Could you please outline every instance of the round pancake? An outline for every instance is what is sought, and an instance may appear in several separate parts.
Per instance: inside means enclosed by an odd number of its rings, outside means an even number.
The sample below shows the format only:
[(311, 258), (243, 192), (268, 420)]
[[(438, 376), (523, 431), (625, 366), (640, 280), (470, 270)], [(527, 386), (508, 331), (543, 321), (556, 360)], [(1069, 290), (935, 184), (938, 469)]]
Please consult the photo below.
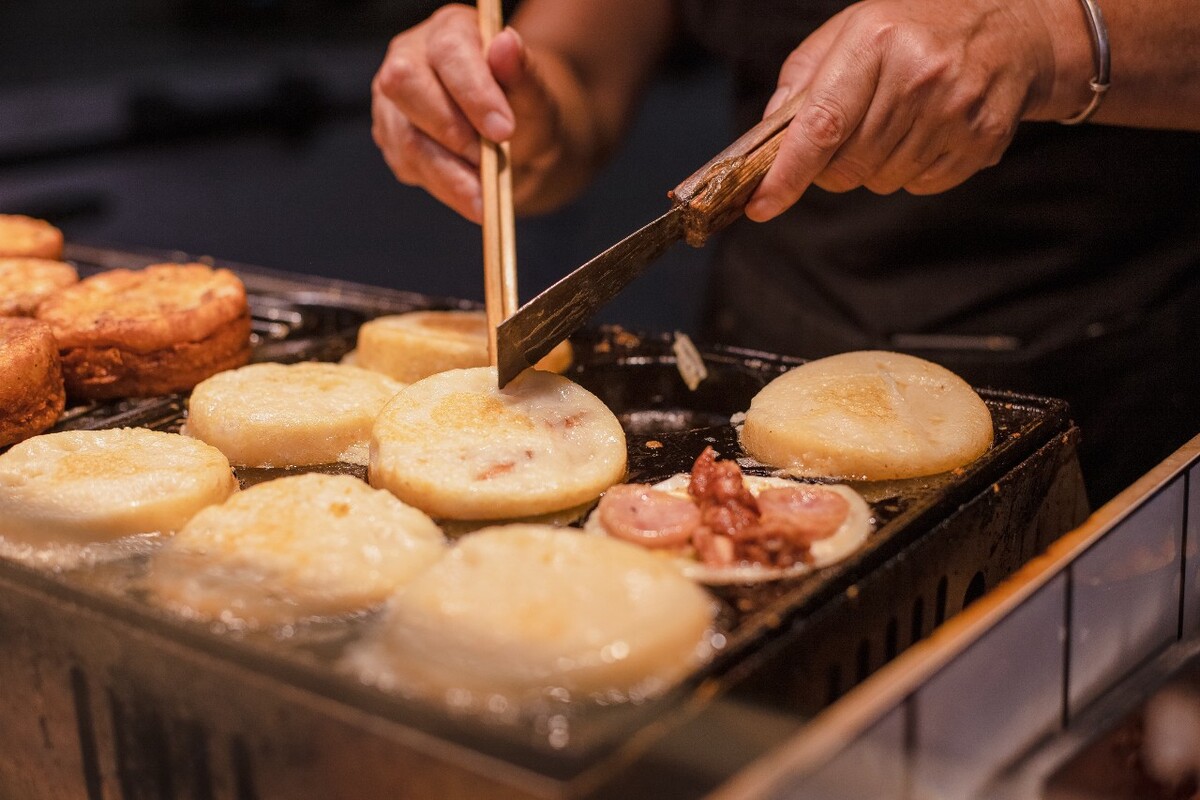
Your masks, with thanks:
[(381, 409), (403, 386), (384, 375), (360, 368), (326, 363), (304, 362), (295, 364), (259, 363), (219, 373), (199, 383), (191, 394), (186, 433), (219, 448), (234, 464), (266, 467), (321, 464), (339, 461), (366, 465), (371, 428)]
[(48, 326), (33, 319), (0, 317), (0, 448), (44, 431), (55, 423), (66, 405), (58, 348)]
[(550, 513), (587, 503), (624, 476), (626, 460), (625, 435), (617, 419), (599, 399), (566, 377), (528, 369), (500, 391), (494, 367), (445, 371), (414, 383), (397, 394), (381, 412), (372, 431), (369, 472), (371, 485), (388, 489), (400, 498), (437, 518), (455, 520), (502, 520)]
[(64, 239), (60, 230), (46, 221), (22, 215), (14, 215), (0, 214), (0, 257), (30, 257), (56, 260), (62, 257)]
[[(371, 319), (360, 327), (353, 361), (357, 366), (381, 372), (404, 383), (411, 383), (433, 374), (451, 369), (464, 369), (489, 365), (486, 317), (484, 311), (418, 311)], [(560, 373), (569, 367), (572, 359), (572, 350), (569, 342), (563, 341), (538, 363), (537, 368)]]
[(918, 477), (948, 471), (972, 461), (986, 451), (993, 441), (992, 419), (986, 404), (964, 380), (939, 365), (908, 355), (878, 351), (866, 351), (841, 354), (806, 363), (773, 380), (753, 398), (740, 435), (745, 451), (758, 461), (797, 476), (828, 476), (860, 481)]
[(455, 697), (456, 704), (486, 706), (496, 694), (523, 703), (555, 690), (610, 699), (646, 697), (660, 692), (697, 666), (708, 653), (715, 608), (712, 598), (668, 564), (634, 545), (548, 526), (512, 525), (488, 528), (462, 538), (441, 559), (394, 596), (376, 630), (348, 654), (348, 665), (366, 681), (408, 694), (436, 699)]
[(88, 431), (69, 431), (36, 436), (14, 446), (0, 457), (0, 537), (36, 545), (101, 542), (136, 534), (153, 533), (170, 534), (183, 526), (200, 508), (222, 501), (238, 488), (227, 459), (215, 448), (181, 435), (133, 428)]
[(157, 264), (138, 271), (119, 269), (93, 275), (49, 297), (38, 307), (37, 316), (51, 326), (61, 349), (67, 393), (73, 397), (102, 399), (126, 396), (146, 396), (186, 391), (211, 374), (246, 364), (250, 354), (250, 322), (244, 287), (232, 272), (199, 264)]
[(382, 603), (390, 594), (422, 572), (441, 556), (446, 543), (441, 531), (427, 515), (351, 476), (310, 473), (267, 481), (237, 493), (222, 504), (202, 510), (153, 556), (146, 587), (159, 602), (188, 617), (209, 620), (236, 621), (255, 627), (358, 612)]
[(33, 316), (39, 304), (53, 293), (77, 282), (79, 278), (74, 267), (67, 263), (48, 259), (25, 257), (0, 257), (0, 316)]
[[(848, 486), (833, 484), (819, 484), (819, 489), (836, 493), (847, 501), (849, 509), (845, 519), (832, 535), (814, 542), (808, 547), (812, 563), (799, 563), (783, 568), (750, 563), (742, 563), (726, 567), (709, 566), (694, 556), (682, 555), (671, 549), (655, 550), (652, 554), (670, 561), (688, 578), (710, 585), (754, 583), (799, 576), (842, 560), (862, 546), (874, 528), (871, 508), (860, 494)], [(792, 488), (798, 485), (796, 481), (777, 477), (744, 475), (743, 482), (754, 497), (768, 488)], [(679, 473), (653, 485), (653, 489), (681, 498), (691, 500), (688, 490), (691, 474)], [(592, 534), (609, 536), (594, 510), (584, 525), (584, 530)]]

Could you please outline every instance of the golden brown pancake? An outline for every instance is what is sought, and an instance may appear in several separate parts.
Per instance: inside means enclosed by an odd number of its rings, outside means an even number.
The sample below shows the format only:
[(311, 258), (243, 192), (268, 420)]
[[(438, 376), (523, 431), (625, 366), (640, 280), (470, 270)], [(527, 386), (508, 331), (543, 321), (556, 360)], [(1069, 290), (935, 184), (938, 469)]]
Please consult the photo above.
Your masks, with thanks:
[(45, 430), (53, 425), (64, 408), (65, 400), (59, 352), (49, 326), (33, 319), (0, 317), (0, 447), (9, 445)]
[(21, 215), (8, 215), (0, 214), (0, 257), (31, 257), (49, 259), (60, 259), (63, 251), (63, 236), (60, 230), (43, 220)]
[(68, 263), (47, 259), (27, 257), (2, 257), (0, 261), (0, 316), (33, 316), (38, 305), (50, 295), (79, 281), (74, 267)]
[(200, 381), (220, 371), (244, 365), (250, 357), (250, 318), (243, 284), (232, 272), (199, 264), (157, 264), (138, 271), (119, 269), (94, 275), (48, 298), (38, 308), (37, 317), (51, 325), (60, 348), (67, 392), (72, 397), (102, 399), (129, 396), (146, 396), (187, 391)]

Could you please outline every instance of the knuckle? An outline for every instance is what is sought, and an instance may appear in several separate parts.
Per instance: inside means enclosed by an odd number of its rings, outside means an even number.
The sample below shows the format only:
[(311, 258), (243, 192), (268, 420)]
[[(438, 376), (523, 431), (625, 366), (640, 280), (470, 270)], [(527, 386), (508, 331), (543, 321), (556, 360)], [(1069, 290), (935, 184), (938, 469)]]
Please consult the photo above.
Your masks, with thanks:
[(801, 133), (819, 150), (829, 152), (837, 149), (847, 137), (849, 125), (845, 112), (836, 102), (828, 98), (821, 98), (811, 103), (802, 111), (797, 120)]
[(885, 52), (893, 47), (902, 35), (900, 27), (892, 16), (879, 10), (877, 5), (863, 8), (859, 23), (863, 38), (863, 44), (877, 52)]
[(840, 156), (827, 166), (825, 171), (834, 182), (848, 190), (863, 185), (872, 171), (867, 164), (858, 159), (847, 156)]
[(971, 126), (972, 132), (976, 138), (982, 140), (991, 150), (998, 146), (1003, 148), (1015, 133), (1015, 122), (1009, 115), (1001, 113), (988, 107), (984, 107), (974, 116)]
[(400, 95), (414, 82), (418, 67), (415, 60), (407, 52), (397, 52), (390, 55), (380, 68), (375, 79), (376, 84), (385, 95), (392, 96)]
[(445, 125), (442, 132), (444, 145), (450, 150), (459, 154), (463, 154), (478, 146), (479, 138), (474, 129), (456, 120)]
[(926, 49), (924, 45), (912, 56), (909, 84), (912, 89), (924, 89), (952, 80), (955, 72), (955, 63), (943, 52), (931, 49)]

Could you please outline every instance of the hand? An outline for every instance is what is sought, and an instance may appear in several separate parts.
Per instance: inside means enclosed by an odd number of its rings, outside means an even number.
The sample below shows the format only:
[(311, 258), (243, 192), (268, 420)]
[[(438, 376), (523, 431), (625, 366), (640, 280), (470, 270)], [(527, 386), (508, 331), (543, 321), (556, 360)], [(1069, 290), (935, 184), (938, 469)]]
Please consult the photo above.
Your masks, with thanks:
[(520, 203), (522, 177), (555, 154), (559, 114), (515, 29), (507, 28), (496, 36), (484, 54), (475, 8), (463, 5), (447, 5), (420, 24), (394, 38), (372, 84), (373, 138), (395, 176), (405, 184), (419, 186), (466, 218), (479, 223), (482, 217), (479, 172), (480, 134), (496, 141), (512, 140), (515, 194)]
[[(904, 189), (914, 194), (929, 194), (950, 189), (1001, 158), (1022, 118), (1058, 113), (1061, 118), (1073, 113), (1069, 80), (1086, 87), (1088, 65), (1082, 20), (1078, 20), (1080, 42), (1058, 45), (1045, 13), (1034, 2), (1013, 3), (1002, 0), (864, 0), (837, 14), (793, 51), (783, 66), (776, 92), (766, 110), (767, 115), (796, 92), (808, 94), (789, 126), (776, 159), (746, 209), (747, 217), (762, 222), (794, 204), (811, 183), (837, 193), (862, 186), (882, 195)], [(1070, 24), (1069, 7), (1055, 6), (1056, 23)], [(1075, 29), (1059, 30), (1059, 38), (1076, 35)]]

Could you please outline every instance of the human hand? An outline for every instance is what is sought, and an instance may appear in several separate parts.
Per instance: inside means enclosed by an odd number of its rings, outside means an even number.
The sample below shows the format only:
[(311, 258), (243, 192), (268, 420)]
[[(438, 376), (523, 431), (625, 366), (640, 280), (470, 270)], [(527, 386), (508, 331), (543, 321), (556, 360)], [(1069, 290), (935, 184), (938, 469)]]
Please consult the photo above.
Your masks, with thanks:
[(784, 137), (777, 157), (745, 210), (756, 222), (770, 219), (795, 203), (811, 183), (836, 193), (862, 187), (882, 195), (904, 189), (914, 194), (930, 194), (950, 189), (1001, 158), (1022, 118), (1063, 118), (1073, 113), (1072, 81), (1085, 88), (1090, 62), (1081, 16), (1077, 38), (1069, 14), (1079, 9), (1053, 0), (1012, 3), (1001, 0), (864, 0), (835, 15), (791, 53), (781, 71), (777, 90), (766, 109), (768, 115), (797, 92), (808, 92)]
[(442, 7), (428, 19), (394, 38), (372, 84), (373, 138), (398, 181), (420, 187), (469, 220), (481, 223), (482, 211), (479, 172), (480, 134), (495, 141), (511, 140), (515, 193), (520, 202), (522, 178), (555, 152), (559, 114), (518, 33), (510, 27), (498, 34), (484, 53), (475, 8), (456, 4)]

